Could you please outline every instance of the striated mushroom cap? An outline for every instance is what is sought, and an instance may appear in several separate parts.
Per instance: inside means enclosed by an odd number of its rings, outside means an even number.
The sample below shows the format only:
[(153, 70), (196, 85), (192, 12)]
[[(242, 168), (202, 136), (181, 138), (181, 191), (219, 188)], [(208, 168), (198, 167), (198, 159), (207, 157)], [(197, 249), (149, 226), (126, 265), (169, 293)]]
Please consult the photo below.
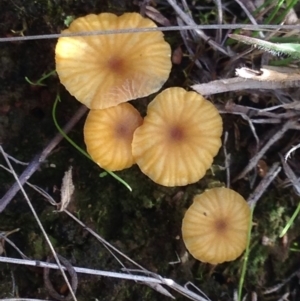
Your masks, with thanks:
[(147, 115), (144, 119), (143, 125), (135, 131), (132, 145), (133, 155), (141, 170), (155, 182), (165, 186), (178, 186), (185, 185), (196, 182), (203, 177), (213, 161), (213, 157), (217, 154), (221, 146), (222, 120), (217, 110), (214, 105), (195, 92), (188, 92), (181, 88), (176, 87), (167, 89), (160, 93), (148, 106)]
[[(169, 44), (164, 40), (162, 32), (148, 32), (128, 33), (91, 36), (63, 37), (59, 38), (55, 49), (56, 69), (61, 82), (72, 95), (89, 108), (94, 109), (104, 109), (134, 99), (146, 96), (159, 90), (168, 78), (171, 68), (171, 50)], [(126, 13), (120, 16), (109, 13), (103, 13), (98, 15), (92, 14), (74, 20), (68, 29), (64, 30), (62, 34), (90, 31), (153, 27), (157, 27), (155, 23), (137, 13)]]
[(233, 190), (226, 188), (213, 188), (195, 196), (193, 203), (186, 212), (182, 225), (182, 237), (188, 251), (198, 260), (212, 264), (216, 264), (234, 260), (246, 249), (247, 236), (249, 228), (250, 208), (242, 196)]
[(132, 166), (135, 162), (132, 153), (131, 146), (133, 135), (133, 133), (137, 127), (141, 125), (143, 120), (139, 113), (133, 106), (128, 103), (124, 103), (117, 106), (101, 110), (91, 110), (88, 115), (84, 127), (84, 138), (87, 149), (87, 151), (95, 162), (101, 167), (111, 171), (121, 170)]

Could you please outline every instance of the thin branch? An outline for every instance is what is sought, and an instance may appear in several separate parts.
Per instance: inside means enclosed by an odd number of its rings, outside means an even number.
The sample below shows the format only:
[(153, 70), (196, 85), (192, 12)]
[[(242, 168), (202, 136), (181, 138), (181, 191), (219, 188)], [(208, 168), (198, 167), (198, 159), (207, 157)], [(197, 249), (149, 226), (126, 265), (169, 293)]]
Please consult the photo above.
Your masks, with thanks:
[[(18, 180), (22, 186), (29, 178), (30, 178), (49, 155), (52, 151), (59, 143), (63, 138), (63, 137), (59, 132), (48, 144), (41, 153), (35, 156), (24, 171), (20, 176)], [(0, 214), (4, 210), (9, 203), (20, 189), (19, 184), (15, 182), (2, 198), (0, 200)], [(62, 130), (66, 133), (68, 133), (88, 110), (83, 104), (65, 126)]]
[(249, 89), (262, 89), (269, 90), (291, 88), (300, 87), (300, 75), (298, 79), (296, 79), (291, 77), (286, 79), (285, 81), (281, 80), (282, 81), (264, 81), (252, 79), (246, 79), (241, 77), (237, 77), (212, 81), (208, 83), (191, 85), (191, 88), (200, 94), (205, 95), (212, 95), (225, 92), (242, 90)]
[[(256, 130), (253, 124), (254, 121), (255, 123), (255, 119), (253, 119), (253, 120), (248, 117), (250, 111), (245, 110), (245, 108), (244, 106), (240, 106), (244, 110), (238, 111), (240, 110), (234, 110), (233, 112), (231, 108), (235, 106), (235, 104), (233, 103), (227, 103), (224, 108), (229, 110), (224, 110), (219, 106), (215, 106), (217, 107), (219, 112), (222, 113), (227, 113), (232, 114), (239, 115), (245, 120), (248, 122), (249, 126), (254, 137), (256, 142), (256, 149), (258, 152), (258, 146), (259, 148), (260, 141), (256, 132)], [(253, 108), (248, 108), (251, 109)], [(246, 112), (248, 113), (245, 113)]]
[[(244, 1), (236, 0), (235, 0), (240, 6), (247, 16), (249, 20), (250, 20), (252, 24), (257, 25), (258, 25), (257, 21), (256, 20), (246, 6), (243, 2)], [(259, 30), (259, 34), (261, 38), (264, 38), (264, 34), (260, 31)], [(251, 1), (247, 0), (246, 1), (247, 3), (251, 3)]]
[[(223, 22), (223, 16), (222, 1), (220, 0), (214, 0), (215, 3), (217, 8), (217, 24), (222, 24)], [(219, 45), (221, 43), (222, 37), (222, 30), (220, 27), (217, 31), (216, 37), (216, 41)]]
[[(154, 273), (150, 273), (152, 277), (122, 273), (113, 272), (97, 270), (78, 267), (73, 267), (76, 272), (91, 275), (101, 276), (121, 279), (137, 281), (137, 282), (157, 284), (165, 285), (183, 295), (192, 300), (199, 301), (208, 301), (208, 300), (198, 295), (192, 291), (178, 284), (171, 279), (161, 277), (160, 275)], [(32, 266), (37, 267), (45, 268), (58, 269), (58, 265), (52, 263), (35, 260), (27, 260), (14, 258), (4, 257), (0, 256), (0, 262)]]
[(11, 37), (0, 37), (0, 43), (3, 42), (27, 41), (32, 40), (55, 39), (62, 37), (87, 36), (109, 35), (114, 34), (137, 33), (144, 32), (148, 32), (163, 31), (161, 32), (169, 31), (192, 30), (222, 29), (229, 29), (234, 30), (234, 29), (257, 30), (272, 30), (276, 29), (289, 30), (295, 30), (299, 29), (299, 25), (273, 25), (261, 24), (257, 25), (247, 24), (220, 24), (202, 25), (192, 24), (194, 25), (176, 26), (158, 27), (136, 28), (132, 28), (112, 30), (103, 30), (82, 32), (63, 34), (48, 34), (27, 36)]
[(8, 166), (12, 172), (17, 184), (23, 195), (38, 225), (41, 230), (50, 249), (59, 267), (65, 281), (69, 289), (71, 295), (74, 301), (76, 301), (77, 300), (70, 283), (60, 263), (56, 253), (50, 240), (40, 220), (39, 219), (37, 214), (28, 197), (14, 170), (3, 149), (1, 145), (0, 146), (0, 150)]
[(279, 162), (275, 162), (271, 167), (267, 173), (256, 188), (252, 194), (248, 197), (247, 201), (250, 207), (254, 207), (261, 196), (276, 177), (282, 168), (279, 166)]
[(300, 270), (296, 270), (298, 271), (293, 272), (290, 276), (285, 279), (280, 283), (272, 287), (265, 289), (262, 293), (263, 295), (267, 295), (278, 291), (279, 290), (293, 278), (297, 276), (299, 277)]
[(281, 154), (279, 154), (283, 168), (284, 171), (289, 180), (294, 188), (297, 195), (299, 196), (300, 194), (300, 182), (298, 178), (293, 171)]
[[(67, 210), (66, 209), (62, 211), (64, 212), (68, 215), (93, 236), (99, 241), (103, 244), (103, 245), (114, 258), (119, 262), (121, 266), (125, 267), (121, 261), (118, 258), (112, 251), (113, 251), (120, 255), (128, 261), (137, 267), (140, 268), (140, 271), (150, 274), (151, 272), (147, 270), (143, 267), (134, 261), (116, 248), (100, 236), (94, 231), (90, 228), (88, 227), (71, 213)], [(50, 203), (52, 205), (56, 207), (58, 207), (59, 204), (46, 192), (41, 188), (35, 185), (33, 185), (28, 182), (25, 183), (34, 189), (39, 193), (45, 197)], [(149, 286), (153, 289), (166, 296), (173, 298), (173, 296), (165, 289), (160, 284), (148, 282), (144, 282), (142, 283)], [(11, 171), (4, 167), (0, 166), (9, 172), (11, 172)], [(199, 299), (194, 299), (197, 300)]]
[[(4, 239), (7, 243), (9, 243), (20, 255), (23, 259), (30, 259), (14, 244), (15, 243), (11, 241), (7, 236), (2, 234), (1, 232), (0, 234), (0, 238)], [(19, 230), (18, 228), (17, 230)]]
[(226, 179), (226, 187), (229, 188), (230, 188), (230, 158), (231, 158), (230, 154), (227, 153), (227, 149), (226, 146), (228, 139), (228, 133), (226, 130), (224, 134), (223, 147), (223, 151), (225, 159), (224, 161), (225, 161)]
[[(112, 251), (113, 251), (120, 255), (125, 259), (130, 262), (137, 267), (140, 268), (140, 272), (147, 274), (154, 274), (147, 270), (112, 245), (100, 236), (94, 231), (78, 219), (71, 213), (66, 209), (63, 211), (67, 214), (75, 221), (99, 241), (100, 241), (107, 250), (117, 259), (120, 264), (124, 267), (124, 266), (121, 262)], [(204, 299), (192, 292), (186, 287), (181, 287), (175, 284), (173, 280), (167, 278), (167, 283), (162, 283), (170, 286), (174, 285), (174, 289), (186, 296), (192, 300), (201, 301), (207, 301), (208, 299)], [(160, 293), (172, 298), (174, 297), (167, 291), (158, 283), (153, 283), (141, 280), (138, 281), (149, 286)], [(52, 205), (57, 207), (58, 203), (48, 194), (41, 188), (27, 182), (25, 183), (29, 185), (44, 196)], [(100, 272), (103, 273), (109, 273), (105, 275), (103, 274), (96, 274), (99, 275), (113, 277), (114, 273), (108, 272)], [(46, 262), (47, 267), (51, 268), (56, 265)], [(130, 277), (122, 279), (127, 279), (136, 280), (133, 278), (129, 278), (134, 275), (124, 274)], [(202, 295), (206, 295), (198, 288)], [(5, 256), (4, 258), (0, 258), (0, 262), (4, 260)], [(75, 268), (74, 268), (76, 272), (81, 272)], [(41, 263), (39, 262), (36, 264), (38, 265)], [(117, 278), (121, 278), (123, 277), (114, 277)], [(18, 260), (17, 258), (13, 260)], [(84, 270), (89, 270), (88, 268)], [(162, 276), (156, 276), (161, 277)]]
[[(283, 120), (295, 118), (299, 118), (300, 116), (300, 112), (295, 105), (295, 103), (293, 106), (289, 107), (285, 107), (285, 109), (295, 109), (293, 110), (288, 110), (287, 112), (283, 113), (278, 113), (268, 112), (268, 110), (260, 109), (259, 109), (252, 107), (244, 106), (236, 104), (233, 102), (229, 101), (224, 105), (216, 105), (217, 108), (220, 113), (228, 113), (232, 114), (241, 115), (243, 114), (249, 116), (249, 119), (251, 116), (251, 121), (254, 123), (258, 120), (257, 117), (263, 117), (270, 118), (271, 122), (279, 120), (281, 122)], [(277, 109), (277, 106), (274, 106), (274, 109)]]
[[(199, 29), (194, 29), (195, 33), (202, 39), (206, 42), (214, 49), (228, 56), (232, 56), (222, 47), (214, 41), (201, 30)], [(174, 0), (167, 0), (170, 5), (174, 10), (187, 25), (190, 25), (195, 26), (196, 24), (194, 20), (180, 8)]]
[(286, 154), (284, 157), (285, 161), (287, 161), (293, 152), (297, 150), (299, 147), (300, 149), (300, 143), (298, 144), (297, 145), (292, 147)]
[(3, 299), (0, 299), (0, 301), (50, 301), (48, 300), (42, 299), (38, 299), (24, 298), (8, 298)]
[(276, 141), (280, 140), (283, 136), (289, 129), (293, 129), (297, 128), (298, 124), (296, 120), (288, 120), (278, 132), (273, 136), (269, 139), (269, 140), (261, 149), (249, 162), (249, 163), (243, 170), (233, 181), (233, 182), (237, 181), (237, 180), (245, 177), (249, 171), (250, 171), (254, 168), (255, 168), (258, 162), (267, 151)]

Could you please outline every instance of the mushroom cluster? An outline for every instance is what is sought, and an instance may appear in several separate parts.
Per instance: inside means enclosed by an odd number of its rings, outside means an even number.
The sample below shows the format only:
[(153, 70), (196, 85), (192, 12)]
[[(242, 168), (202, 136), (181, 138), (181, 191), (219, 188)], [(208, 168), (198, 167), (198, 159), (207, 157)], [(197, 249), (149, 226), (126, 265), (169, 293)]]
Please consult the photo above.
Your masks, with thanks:
[[(144, 119), (132, 105), (126, 102), (130, 100), (147, 96), (158, 91), (167, 80), (171, 69), (171, 50), (169, 44), (165, 42), (162, 32), (137, 32), (98, 36), (92, 35), (63, 37), (59, 38), (55, 51), (56, 69), (61, 82), (71, 94), (90, 109), (84, 128), (84, 138), (88, 152), (93, 160), (101, 167), (111, 171), (120, 170), (131, 167), (136, 162), (141, 171), (158, 184), (166, 186), (181, 186), (199, 181), (210, 167), (221, 146), (222, 120), (214, 105), (195, 92), (190, 92), (178, 87), (168, 88), (157, 95), (149, 105)], [(196, 196), (192, 205), (187, 211), (183, 220), (182, 229), (183, 239), (187, 248), (194, 257), (202, 261), (214, 264), (236, 259), (245, 248), (249, 224), (250, 210), (246, 202), (238, 193), (226, 188), (215, 188)], [(134, 28), (156, 27), (154, 22), (136, 13), (126, 13), (120, 16), (109, 13), (104, 13), (97, 15), (92, 14), (76, 19), (62, 34), (72, 34), (80, 32), (115, 30)]]
[[(134, 130), (142, 124), (142, 118), (137, 110), (129, 104), (125, 103), (130, 100), (147, 96), (159, 90), (168, 78), (171, 68), (171, 50), (169, 44), (164, 39), (161, 31), (139, 32), (108, 35), (71, 36), (59, 38), (55, 51), (56, 69), (61, 82), (72, 95), (90, 109), (84, 128), (84, 137), (88, 152), (94, 161), (102, 167), (111, 171), (119, 170), (130, 167), (134, 162), (131, 149), (131, 144)], [(146, 28), (157, 27), (154, 22), (136, 13), (126, 13), (120, 16), (109, 13), (103, 13), (98, 15), (92, 14), (74, 20), (68, 29), (64, 30), (62, 34), (69, 34), (81, 32), (115, 30), (134, 28)]]
[[(171, 49), (160, 31), (152, 32), (142, 32), (122, 33), (111, 35), (90, 35), (63, 37), (59, 38), (55, 51), (56, 69), (61, 82), (72, 95), (90, 109), (84, 128), (84, 138), (88, 152), (93, 160), (101, 167), (111, 171), (121, 170), (137, 163), (141, 170), (156, 183), (166, 186), (181, 186), (196, 182), (202, 178), (210, 167), (221, 145), (222, 120), (214, 105), (195, 92), (188, 92), (182, 88), (175, 87), (167, 89), (158, 94), (149, 105), (146, 117), (142, 119), (139, 112), (126, 101), (147, 96), (159, 90), (168, 78), (171, 68)], [(109, 13), (103, 13), (98, 15), (92, 14), (74, 20), (68, 29), (64, 30), (62, 34), (72, 34), (80, 32), (115, 30), (134, 28), (157, 27), (154, 22), (136, 13), (126, 13), (120, 16)]]

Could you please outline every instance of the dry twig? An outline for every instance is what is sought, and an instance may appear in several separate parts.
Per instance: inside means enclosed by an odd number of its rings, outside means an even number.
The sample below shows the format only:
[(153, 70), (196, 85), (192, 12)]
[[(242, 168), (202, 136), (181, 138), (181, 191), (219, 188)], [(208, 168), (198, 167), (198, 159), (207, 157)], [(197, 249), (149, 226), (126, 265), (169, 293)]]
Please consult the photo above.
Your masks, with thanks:
[(279, 166), (279, 162), (275, 162), (271, 167), (267, 173), (256, 188), (252, 194), (248, 197), (247, 201), (250, 207), (254, 207), (261, 196), (276, 177), (282, 168)]
[[(237, 69), (240, 77), (236, 77), (227, 79), (222, 79), (209, 82), (210, 83), (192, 85), (191, 88), (197, 92), (203, 95), (212, 95), (232, 91), (236, 91), (250, 89), (262, 89), (269, 90), (291, 88), (296, 87), (300, 87), (300, 75), (297, 73), (287, 75), (286, 73), (282, 73), (267, 69), (260, 69), (264, 72), (260, 75), (253, 76), (247, 78), (245, 73), (242, 73), (248, 68), (241, 68)], [(273, 73), (271, 77), (267, 77), (271, 74), (269, 73)], [(272, 78), (268, 81), (267, 78)], [(241, 73), (243, 76), (242, 78)]]
[(281, 139), (286, 132), (291, 129), (300, 129), (300, 127), (297, 121), (295, 120), (289, 120), (285, 122), (285, 123), (282, 127), (275, 135), (271, 137), (267, 143), (265, 144), (255, 156), (251, 158), (248, 164), (243, 170), (233, 181), (234, 182), (245, 177), (248, 173), (250, 171), (256, 166), (258, 162), (272, 145), (277, 141)]
[[(48, 144), (41, 153), (35, 156), (21, 175), (18, 179), (19, 183), (15, 182), (12, 186), (0, 200), (0, 213), (3, 211), (12, 199), (20, 189), (20, 184), (22, 188), (22, 186), (35, 172), (44, 161), (63, 138), (63, 137), (59, 132)], [(85, 106), (82, 105), (62, 130), (66, 133), (68, 133), (88, 110)]]
[[(64, 207), (62, 212), (64, 212), (68, 215), (81, 226), (99, 241), (103, 244), (103, 245), (120, 264), (123, 268), (123, 269), (128, 271), (123, 264), (114, 253), (114, 252), (118, 254), (138, 268), (139, 274), (142, 273), (153, 277), (148, 277), (128, 274), (93, 270), (92, 269), (78, 268), (74, 267), (75, 271), (79, 273), (84, 273), (92, 275), (97, 275), (116, 278), (132, 280), (145, 284), (160, 293), (171, 298), (175, 298), (161, 285), (166, 285), (183, 295), (192, 300), (199, 301), (205, 301), (209, 300), (202, 297), (196, 294), (187, 288), (179, 285), (171, 279), (162, 278), (162, 277), (147, 270), (127, 256), (96, 233), (95, 231), (88, 227)], [(51, 268), (58, 268), (57, 265), (47, 262), (34, 261), (27, 259), (23, 260), (14, 258), (0, 257), (0, 262), (8, 262), (20, 264), (25, 264), (35, 266)], [(60, 204), (55, 201), (47, 192), (40, 188), (27, 182), (24, 182), (46, 198), (51, 204), (57, 208)], [(3, 168), (9, 172), (11, 171), (1, 166)], [(204, 294), (198, 289), (203, 296)]]
[[(206, 42), (214, 49), (220, 52), (221, 52), (227, 56), (232, 56), (222, 47), (217, 43), (214, 41), (201, 30), (199, 29), (194, 29), (195, 33), (202, 39)], [(172, 7), (175, 11), (180, 17), (187, 25), (196, 25), (195, 21), (179, 7), (177, 3), (173, 0), (167, 0), (168, 2)]]
[(29, 199), (25, 191), (16, 174), (2, 147), (0, 144), (0, 150), (6, 162), (14, 177), (16, 181), (16, 183), (19, 187), (35, 219), (44, 236), (47, 243), (59, 267), (65, 281), (69, 289), (71, 296), (73, 299), (75, 301), (77, 300), (70, 283), (64, 271), (51, 242), (41, 222), (38, 217), (36, 212)]

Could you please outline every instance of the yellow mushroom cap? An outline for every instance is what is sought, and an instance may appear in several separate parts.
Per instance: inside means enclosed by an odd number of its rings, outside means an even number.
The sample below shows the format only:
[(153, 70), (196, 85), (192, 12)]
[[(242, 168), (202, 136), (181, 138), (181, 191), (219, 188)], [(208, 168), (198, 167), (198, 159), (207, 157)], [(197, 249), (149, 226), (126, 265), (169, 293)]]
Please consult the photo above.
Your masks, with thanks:
[[(160, 89), (167, 79), (171, 68), (171, 50), (169, 44), (164, 41), (162, 32), (148, 32), (113, 34), (94, 36), (60, 37), (55, 49), (56, 69), (61, 82), (72, 95), (91, 109), (104, 109), (132, 99), (143, 97), (153, 93)], [(104, 13), (97, 15), (91, 14), (77, 19), (72, 22), (69, 28), (61, 32), (64, 34), (88, 31), (108, 30), (152, 27), (156, 27), (155, 23), (137, 13), (126, 13), (120, 16), (109, 13)]]
[(101, 167), (111, 171), (120, 170), (131, 167), (135, 162), (132, 153), (131, 146), (133, 134), (136, 128), (142, 124), (142, 118), (137, 110), (133, 106), (128, 103), (124, 103), (117, 106), (101, 110), (91, 110), (88, 115), (84, 127), (84, 138), (88, 152), (94, 161), (101, 166)]
[(134, 157), (141, 170), (155, 182), (165, 186), (178, 186), (185, 185), (196, 182), (203, 177), (213, 161), (213, 157), (217, 154), (221, 145), (222, 124), (222, 120), (217, 110), (214, 105), (195, 92), (188, 92), (181, 88), (176, 87), (167, 89), (160, 93), (148, 106), (147, 115), (144, 119), (143, 125), (135, 131), (132, 146)]
[(250, 208), (242, 196), (233, 190), (226, 188), (214, 188), (206, 191), (202, 194), (195, 196), (193, 203), (187, 211), (184, 217), (182, 225), (182, 232), (183, 240), (189, 252), (197, 259), (203, 262), (214, 264), (235, 260), (245, 250), (246, 246), (250, 215)]

